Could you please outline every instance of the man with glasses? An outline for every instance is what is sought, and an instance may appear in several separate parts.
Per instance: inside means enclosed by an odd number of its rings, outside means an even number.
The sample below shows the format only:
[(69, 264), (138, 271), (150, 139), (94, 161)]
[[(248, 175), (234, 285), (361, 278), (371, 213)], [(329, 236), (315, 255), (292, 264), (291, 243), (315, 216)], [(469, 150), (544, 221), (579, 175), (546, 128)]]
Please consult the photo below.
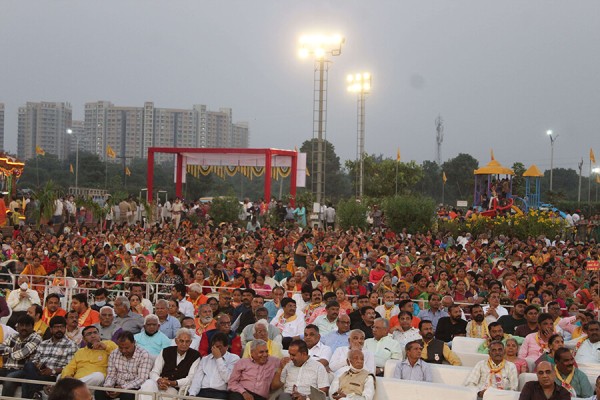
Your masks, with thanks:
[(113, 341), (107, 340), (102, 341), (98, 329), (94, 326), (88, 326), (83, 329), (83, 337), (86, 347), (79, 349), (69, 363), (66, 365), (61, 374), (61, 378), (70, 377), (78, 379), (91, 386), (101, 386), (104, 382), (107, 371), (109, 354), (118, 347)]
[(331, 348), (332, 354), (337, 348), (348, 345), (348, 343), (350, 328), (350, 317), (346, 314), (340, 314), (338, 317), (336, 322), (337, 330), (334, 331), (322, 336), (321, 342)]
[(415, 340), (410, 342), (405, 345), (406, 358), (397, 364), (394, 373), (393, 377), (397, 379), (428, 382), (432, 382), (431, 366), (421, 358), (423, 348), (419, 342)]
[(521, 391), (519, 400), (571, 400), (571, 395), (567, 390), (555, 382), (555, 372), (551, 364), (546, 361), (542, 361), (536, 366), (537, 381), (532, 381), (526, 382)]
[(229, 352), (238, 356), (241, 357), (242, 353), (241, 337), (233, 330), (231, 328), (231, 317), (227, 314), (219, 314), (216, 319), (216, 329), (214, 329), (204, 332), (201, 337), (199, 349), (200, 354), (204, 357), (211, 353), (210, 344), (213, 335), (218, 332), (226, 334), (229, 340), (230, 346)]

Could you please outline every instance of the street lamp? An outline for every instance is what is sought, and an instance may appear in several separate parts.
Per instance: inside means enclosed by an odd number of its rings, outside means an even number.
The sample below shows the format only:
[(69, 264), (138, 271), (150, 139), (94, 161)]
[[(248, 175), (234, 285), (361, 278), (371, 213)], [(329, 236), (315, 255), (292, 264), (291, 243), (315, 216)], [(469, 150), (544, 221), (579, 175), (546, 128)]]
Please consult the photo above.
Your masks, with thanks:
[[(324, 142), (326, 122), (326, 98), (328, 67), (329, 60), (327, 60), (327, 56), (339, 56), (345, 40), (340, 34), (334, 35), (304, 35), (300, 37), (298, 54), (302, 58), (312, 57), (315, 63), (314, 76), (313, 124), (312, 163), (311, 168), (314, 173), (312, 184), (317, 203), (322, 204), (324, 199), (325, 187), (325, 177), (324, 173), (325, 161), (325, 149)], [(317, 139), (316, 150), (314, 141), (315, 135)], [(313, 167), (316, 159), (316, 168)]]
[(73, 130), (69, 128), (65, 132), (76, 139), (76, 157), (75, 178), (75, 195), (78, 196), (78, 179), (79, 159), (78, 155), (79, 153), (79, 139), (78, 135), (74, 134)]
[(551, 157), (550, 178), (550, 187), (549, 189), (551, 193), (553, 189), (553, 163), (554, 147), (554, 143), (558, 137), (559, 136), (558, 134), (554, 135), (552, 130), (547, 130), (546, 133), (549, 137), (551, 142)]
[(348, 91), (357, 94), (357, 160), (359, 164), (358, 196), (361, 200), (363, 196), (364, 182), (363, 178), (364, 174), (364, 162), (365, 126), (365, 96), (370, 92), (372, 76), (367, 72), (351, 74), (347, 75)]

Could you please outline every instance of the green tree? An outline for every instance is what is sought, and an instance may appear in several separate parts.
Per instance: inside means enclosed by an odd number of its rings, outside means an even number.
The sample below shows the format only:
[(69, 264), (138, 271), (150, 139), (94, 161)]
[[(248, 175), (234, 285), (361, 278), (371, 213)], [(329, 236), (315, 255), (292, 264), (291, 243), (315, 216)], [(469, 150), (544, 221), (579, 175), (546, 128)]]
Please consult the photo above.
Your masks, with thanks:
[(524, 164), (520, 162), (516, 162), (512, 165), (512, 169), (515, 174), (512, 181), (512, 194), (523, 198), (525, 195), (525, 179), (522, 174), (526, 171)]
[[(336, 201), (350, 195), (350, 188), (345, 184), (348, 182), (343, 171), (341, 169), (341, 165), (340, 160), (335, 151), (335, 147), (329, 141), (325, 141), (325, 200)], [(300, 151), (307, 154), (307, 161), (306, 161), (310, 176), (306, 176), (306, 189), (312, 191), (312, 180), (316, 171), (313, 162), (313, 144), (316, 149), (317, 139), (312, 139), (303, 142)]]
[(383, 210), (385, 214), (386, 224), (394, 231), (399, 233), (404, 227), (410, 232), (425, 231), (431, 229), (433, 222), (436, 207), (434, 199), (417, 195), (406, 195), (404, 196), (396, 196), (386, 198), (383, 204)]
[(423, 176), (416, 186), (419, 193), (432, 198), (436, 200), (436, 202), (441, 202), (442, 196), (442, 171), (439, 165), (435, 162), (427, 160), (422, 163)]
[[(363, 162), (363, 181), (364, 195), (371, 197), (382, 198), (388, 196), (394, 196), (396, 193), (396, 181), (398, 185), (398, 194), (407, 194), (412, 192), (416, 184), (423, 178), (423, 169), (413, 161), (408, 163), (398, 162), (394, 159), (388, 158), (384, 159), (382, 155), (377, 156), (373, 155), (365, 155)], [(351, 177), (356, 176), (359, 166), (358, 161), (348, 160), (345, 165)], [(356, 191), (357, 180), (353, 180), (353, 185)]]
[(341, 228), (344, 229), (356, 228), (365, 229), (367, 225), (366, 215), (367, 217), (367, 206), (363, 203), (358, 202), (352, 198), (348, 200), (343, 200), (338, 203), (336, 214), (338, 223)]
[(478, 161), (469, 154), (461, 153), (458, 156), (443, 163), (442, 168), (446, 175), (447, 179), (445, 187), (445, 204), (455, 204), (457, 200), (466, 200), (471, 201), (474, 189), (474, 172), (479, 166)]

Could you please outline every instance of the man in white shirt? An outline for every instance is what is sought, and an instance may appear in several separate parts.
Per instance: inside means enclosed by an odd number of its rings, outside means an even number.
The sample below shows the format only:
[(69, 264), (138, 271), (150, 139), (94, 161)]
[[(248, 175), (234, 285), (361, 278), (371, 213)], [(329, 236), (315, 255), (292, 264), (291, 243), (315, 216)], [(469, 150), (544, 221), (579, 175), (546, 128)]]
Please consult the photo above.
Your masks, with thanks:
[(489, 358), (478, 362), (473, 369), (465, 382), (465, 386), (474, 387), (478, 389), (478, 398), (483, 398), (485, 391), (491, 387), (502, 390), (509, 390), (516, 391), (518, 387), (518, 373), (516, 367), (512, 362), (504, 360), (504, 344), (500, 341), (493, 341), (489, 346)]
[(192, 303), (186, 299), (186, 288), (185, 284), (175, 284), (171, 290), (172, 298), (178, 301), (179, 305), (179, 310), (184, 316), (193, 318), (195, 316), (195, 312), (194, 307)]
[(190, 387), (188, 395), (192, 396), (223, 399), (227, 399), (227, 384), (233, 370), (234, 365), (240, 358), (236, 355), (228, 352), (229, 346), (229, 340), (226, 333), (218, 332), (213, 335), (211, 342), (211, 354), (202, 358), (192, 379), (192, 383)]
[(485, 316), (485, 321), (489, 324), (498, 320), (501, 316), (508, 315), (507, 309), (500, 305), (500, 294), (495, 292), (489, 293), (488, 299), (489, 305), (483, 307), (483, 311)]
[(287, 349), (292, 340), (300, 338), (304, 331), (305, 326), (304, 315), (296, 312), (296, 301), (290, 298), (284, 298), (281, 303), (282, 307), (282, 312), (277, 315), (270, 323), (272, 325), (278, 328), (282, 336), (282, 344), (284, 349)]
[(399, 315), (399, 325), (394, 327), (392, 331), (393, 339), (397, 341), (403, 349), (406, 345), (406, 344), (414, 341), (423, 340), (419, 330), (411, 326), (413, 317), (411, 313), (407, 311), (401, 311)]
[(395, 359), (397, 360), (401, 358), (402, 350), (399, 343), (388, 334), (389, 328), (389, 321), (384, 318), (378, 318), (374, 321), (373, 330), (374, 337), (369, 339), (365, 340), (364, 348), (372, 353), (375, 357), (376, 371), (376, 376), (383, 376), (385, 364), (389, 359)]
[(362, 352), (358, 350), (350, 350), (348, 353), (348, 366), (344, 367), (338, 371), (330, 387), (331, 397), (334, 400), (341, 400), (345, 399), (352, 400), (373, 400), (375, 392), (375, 378), (364, 369), (364, 356)]
[(365, 335), (363, 331), (359, 329), (351, 330), (348, 341), (348, 346), (337, 347), (330, 360), (329, 367), (333, 372), (336, 372), (347, 365), (348, 352), (353, 349), (362, 351), (364, 355), (364, 367), (369, 373), (374, 374), (376, 369), (375, 364), (375, 359), (373, 353), (364, 348), (365, 340)]
[(25, 315), (30, 307), (35, 304), (41, 305), (41, 304), (38, 292), (30, 288), (29, 279), (25, 276), (19, 276), (18, 280), (19, 288), (11, 291), (7, 299), (7, 305), (12, 309), (12, 314), (8, 322), (8, 326), (14, 327), (16, 324), (16, 319), (21, 315)]
[(400, 309), (395, 303), (395, 298), (396, 296), (394, 292), (390, 291), (386, 291), (383, 296), (384, 304), (378, 306), (374, 309), (379, 315), (389, 321), (393, 317), (400, 313)]
[(596, 364), (600, 363), (600, 322), (596, 320), (593, 320), (587, 323), (587, 339), (585, 339), (576, 347), (575, 360), (578, 364)]
[(320, 362), (326, 367), (328, 367), (332, 354), (331, 348), (325, 345), (320, 341), (321, 337), (319, 329), (315, 324), (310, 324), (305, 327), (304, 332), (304, 340), (308, 346), (309, 352), (309, 356), (313, 359)]
[(310, 393), (310, 388), (315, 387), (327, 394), (329, 387), (329, 380), (327, 372), (324, 366), (310, 357), (308, 353), (308, 348), (305, 342), (301, 340), (293, 340), (289, 346), (289, 360), (283, 368), (277, 370), (272, 382), (272, 389), (277, 389), (283, 387), (284, 392), (279, 396), (279, 400), (306, 400)]

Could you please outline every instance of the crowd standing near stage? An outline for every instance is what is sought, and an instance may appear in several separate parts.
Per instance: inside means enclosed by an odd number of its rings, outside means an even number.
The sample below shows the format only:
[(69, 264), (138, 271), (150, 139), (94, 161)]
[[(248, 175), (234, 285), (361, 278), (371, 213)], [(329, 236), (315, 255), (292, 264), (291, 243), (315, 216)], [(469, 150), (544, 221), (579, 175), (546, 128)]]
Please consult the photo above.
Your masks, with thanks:
[[(277, 391), (279, 399), (305, 400), (316, 387), (331, 399), (374, 400), (377, 377), (383, 376), (388, 360), (397, 360), (391, 379), (431, 382), (435, 364), (462, 365), (461, 354), (453, 350), (456, 337), (481, 338), (477, 353), (487, 355), (474, 366), (463, 385), (476, 388), (480, 398), (489, 389), (517, 390), (520, 373), (537, 372), (537, 380), (527, 383), (521, 392), (521, 400), (587, 398), (600, 394), (600, 384), (593, 388), (580, 366), (600, 365), (600, 301), (597, 270), (590, 270), (598, 260), (598, 246), (594, 239), (577, 240), (567, 230), (562, 237), (531, 237), (526, 240), (464, 233), (454, 237), (446, 232), (393, 232), (385, 228), (385, 215), (376, 205), (370, 210), (368, 230), (336, 228), (336, 209), (330, 204), (321, 208), (321, 220), (313, 221), (304, 205), (243, 201), (239, 224), (215, 224), (210, 219), (210, 205), (176, 199), (155, 207), (152, 215), (141, 221), (136, 217), (139, 206), (131, 198), (108, 208), (102, 224), (85, 224), (77, 208), (58, 199), (53, 219), (44, 229), (20, 221), (2, 243), (2, 255), (0, 316), (8, 320), (0, 326), (1, 376), (52, 382), (73, 377), (90, 386), (104, 386), (106, 391), (95, 390), (95, 399), (134, 399), (135, 395), (109, 390), (114, 388), (239, 400), (264, 400)], [(22, 398), (44, 398), (52, 387), (28, 383), (21, 386)], [(3, 381), (2, 396), (14, 396), (18, 383)], [(570, 215), (572, 220), (598, 221), (598, 216)], [(200, 224), (191, 224), (191, 212), (199, 216)]]

